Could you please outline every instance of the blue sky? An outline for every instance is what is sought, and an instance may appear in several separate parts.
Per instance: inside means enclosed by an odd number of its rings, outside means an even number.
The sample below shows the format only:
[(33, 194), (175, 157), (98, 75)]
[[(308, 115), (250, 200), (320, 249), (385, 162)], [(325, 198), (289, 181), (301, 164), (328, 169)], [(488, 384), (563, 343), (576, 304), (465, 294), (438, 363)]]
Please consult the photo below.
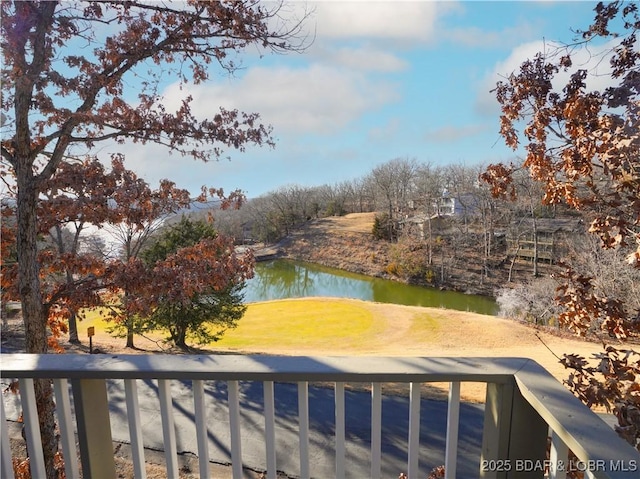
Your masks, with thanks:
[[(231, 78), (213, 70), (209, 83), (181, 91), (168, 77), (164, 93), (169, 106), (178, 103), (180, 96), (187, 92), (194, 96), (196, 117), (212, 116), (219, 106), (260, 113), (264, 122), (273, 124), (276, 149), (249, 147), (245, 153), (228, 150), (230, 159), (203, 164), (174, 155), (157, 146), (127, 145), (118, 149), (126, 154), (126, 164), (154, 186), (166, 177), (196, 194), (202, 185), (221, 187), (228, 191), (239, 188), (252, 198), (286, 185), (317, 186), (363, 177), (379, 164), (401, 156), (436, 165), (455, 163), (475, 164), (509, 160), (515, 157), (498, 136), (499, 107), (490, 92), (499, 76), (513, 72), (521, 62), (555, 41), (571, 42), (575, 36), (571, 29), (586, 28), (591, 22), (596, 2), (418, 2), (390, 1), (324, 2), (291, 4), (290, 13), (296, 16), (304, 6), (315, 9), (305, 26), (316, 33), (314, 43), (302, 54), (257, 56), (254, 51), (241, 56), (244, 67)], [(102, 153), (116, 151), (103, 146)]]

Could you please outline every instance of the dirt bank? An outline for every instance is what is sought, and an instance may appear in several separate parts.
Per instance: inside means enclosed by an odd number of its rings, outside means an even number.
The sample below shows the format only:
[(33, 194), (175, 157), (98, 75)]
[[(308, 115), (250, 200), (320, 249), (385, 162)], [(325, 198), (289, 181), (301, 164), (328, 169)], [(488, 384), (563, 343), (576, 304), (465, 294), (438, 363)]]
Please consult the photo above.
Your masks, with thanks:
[(389, 244), (384, 241), (375, 240), (371, 233), (375, 213), (355, 213), (340, 217), (333, 217), (311, 220), (302, 227), (294, 231), (278, 245), (282, 256), (287, 258), (319, 264), (344, 270), (376, 277), (389, 277), (385, 270), (388, 264)]

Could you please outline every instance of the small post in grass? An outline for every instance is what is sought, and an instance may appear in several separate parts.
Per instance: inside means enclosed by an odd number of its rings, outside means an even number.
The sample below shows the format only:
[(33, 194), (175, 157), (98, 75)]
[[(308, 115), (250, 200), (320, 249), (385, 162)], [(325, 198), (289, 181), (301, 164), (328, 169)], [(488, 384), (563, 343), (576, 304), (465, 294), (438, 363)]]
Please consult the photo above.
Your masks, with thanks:
[(93, 354), (92, 342), (92, 338), (95, 334), (95, 327), (92, 326), (87, 328), (87, 332), (89, 339), (89, 353), (92, 354)]

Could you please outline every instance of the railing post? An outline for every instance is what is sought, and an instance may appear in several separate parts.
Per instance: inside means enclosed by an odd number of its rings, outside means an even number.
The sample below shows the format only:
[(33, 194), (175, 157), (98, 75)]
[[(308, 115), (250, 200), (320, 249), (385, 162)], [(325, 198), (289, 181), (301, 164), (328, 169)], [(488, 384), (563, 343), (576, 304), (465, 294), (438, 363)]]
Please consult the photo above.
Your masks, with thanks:
[(116, 476), (106, 385), (105, 381), (101, 379), (81, 379), (72, 381), (72, 389), (73, 393), (81, 460), (84, 477), (112, 479)]
[(487, 389), (480, 469), (481, 479), (543, 478), (548, 434), (548, 425), (522, 396), (514, 383), (503, 384), (489, 383)]
[(310, 479), (309, 454), (309, 401), (308, 382), (303, 381), (298, 383), (298, 406), (299, 428), (299, 444), (300, 466), (300, 479)]
[(417, 479), (419, 475), (420, 431), (421, 387), (421, 383), (411, 382), (410, 385), (409, 417), (407, 473), (409, 479)]
[(374, 382), (372, 385), (371, 395), (372, 409), (371, 418), (372, 416), (371, 425), (371, 479), (381, 479), (381, 471), (382, 417), (382, 385), (378, 382)]
[(42, 444), (41, 434), (39, 424), (35, 392), (35, 384), (33, 378), (24, 378), (20, 380), (21, 401), (23, 410), (23, 416), (25, 423), (25, 432), (27, 448), (30, 461), (29, 466), (32, 477), (46, 477), (46, 474)]
[(275, 427), (275, 406), (274, 385), (274, 381), (266, 381), (263, 383), (264, 393), (264, 408), (265, 430), (266, 459), (267, 467), (266, 479), (276, 479), (276, 450)]
[(345, 431), (345, 386), (344, 382), (336, 382), (334, 387), (335, 411), (335, 451), (336, 473), (336, 479), (344, 479), (346, 472), (346, 463), (345, 459), (346, 453), (346, 448), (345, 444), (346, 440)]
[(194, 380), (192, 384), (194, 395), (194, 410), (196, 421), (196, 431), (198, 451), (199, 469), (199, 473), (200, 477), (209, 478), (210, 474), (208, 440), (208, 430), (206, 417), (204, 381), (200, 380)]
[(233, 479), (241, 479), (243, 476), (243, 467), (241, 445), (240, 403), (239, 402), (239, 384), (237, 380), (233, 380), (227, 382), (228, 396), (229, 424), (230, 428), (230, 443), (231, 451), (232, 473)]
[(64, 379), (54, 379), (54, 389), (56, 404), (56, 413), (61, 434), (66, 479), (79, 479), (80, 475), (76, 447), (76, 441), (75, 432), (73, 426), (73, 419), (69, 394), (68, 380)]
[(139, 405), (137, 387), (137, 381), (134, 379), (124, 379), (126, 405), (129, 428), (129, 433), (135, 479), (146, 479), (146, 472), (144, 452), (144, 446), (142, 434), (142, 428)]
[(1, 453), (0, 462), (0, 477), (8, 479), (14, 479), (14, 475), (12, 462), (11, 449), (8, 431), (8, 428), (4, 404), (4, 399), (2, 396), (0, 406), (0, 449)]
[(547, 441), (549, 434), (549, 427), (546, 422), (523, 396), (517, 386), (514, 386), (513, 405), (513, 411), (511, 421), (511, 429), (509, 445), (509, 458), (515, 466), (507, 476), (511, 478), (543, 478), (545, 462), (547, 458)]
[(158, 382), (158, 393), (160, 405), (161, 416), (163, 436), (163, 445), (167, 472), (167, 476), (171, 478), (179, 476), (179, 467), (177, 455), (177, 444), (174, 417), (173, 402), (171, 392), (171, 380), (167, 379), (160, 379)]
[(512, 406), (513, 384), (504, 384), (488, 383), (486, 394), (480, 468), (480, 478), (485, 479), (506, 479), (505, 467), (498, 467), (500, 461), (505, 461), (508, 455), (509, 426)]
[(445, 479), (455, 479), (457, 476), (457, 460), (458, 440), (460, 408), (460, 382), (451, 382), (450, 384), (448, 404), (445, 455)]
[(549, 459), (550, 461), (549, 479), (566, 479), (566, 469), (558, 466), (564, 464), (568, 464), (568, 448), (564, 442), (559, 438), (555, 432), (552, 432), (551, 437), (551, 443)]

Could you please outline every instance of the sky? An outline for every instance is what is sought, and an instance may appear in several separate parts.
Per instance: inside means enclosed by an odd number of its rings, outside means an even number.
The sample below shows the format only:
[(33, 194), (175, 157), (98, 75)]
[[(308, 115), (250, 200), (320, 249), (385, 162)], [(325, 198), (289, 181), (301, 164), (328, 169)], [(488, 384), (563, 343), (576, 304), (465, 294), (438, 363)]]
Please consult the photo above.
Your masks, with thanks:
[[(154, 186), (165, 177), (196, 194), (203, 185), (231, 190), (242, 189), (250, 199), (288, 185), (309, 187), (354, 180), (365, 176), (376, 166), (401, 156), (440, 167), (451, 163), (471, 165), (510, 161), (518, 154), (507, 148), (499, 135), (499, 105), (490, 91), (498, 80), (515, 71), (522, 62), (556, 42), (569, 43), (576, 38), (575, 29), (586, 29), (592, 20), (596, 2), (370, 1), (327, 1), (315, 3), (292, 2), (285, 13), (293, 18), (305, 8), (313, 10), (304, 27), (314, 39), (303, 53), (258, 56), (253, 50), (239, 56), (243, 67), (231, 77), (213, 69), (209, 82), (181, 90), (169, 77), (163, 86), (167, 106), (177, 105), (182, 94), (192, 94), (197, 118), (211, 117), (220, 106), (259, 113), (264, 123), (272, 124), (276, 147), (250, 147), (244, 152), (227, 150), (228, 159), (204, 163), (174, 155), (157, 145), (126, 145), (117, 149), (127, 155), (125, 164)], [(116, 151), (103, 145), (102, 154)]]

